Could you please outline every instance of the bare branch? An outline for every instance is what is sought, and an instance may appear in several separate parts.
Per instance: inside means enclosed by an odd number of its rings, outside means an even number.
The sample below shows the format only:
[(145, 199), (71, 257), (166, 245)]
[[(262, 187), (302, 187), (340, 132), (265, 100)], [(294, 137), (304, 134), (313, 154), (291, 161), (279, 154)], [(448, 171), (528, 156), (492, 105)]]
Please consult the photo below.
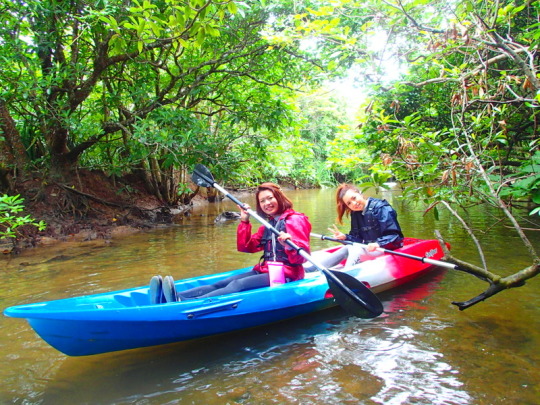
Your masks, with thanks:
[(442, 204), (445, 205), (448, 210), (459, 220), (463, 227), (468, 233), (473, 240), (476, 246), (482, 262), (485, 271), (487, 272), (487, 265), (484, 253), (478, 240), (468, 225), (460, 215), (454, 210), (452, 208), (446, 201), (441, 201)]

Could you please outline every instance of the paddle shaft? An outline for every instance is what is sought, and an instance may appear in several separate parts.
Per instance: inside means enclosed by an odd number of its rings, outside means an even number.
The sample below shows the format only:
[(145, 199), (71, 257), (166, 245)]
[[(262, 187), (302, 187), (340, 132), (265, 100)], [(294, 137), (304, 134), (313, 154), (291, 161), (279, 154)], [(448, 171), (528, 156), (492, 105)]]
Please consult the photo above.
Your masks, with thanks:
[[(411, 259), (438, 266), (452, 269), (459, 270), (458, 266), (454, 264), (424, 257), (417, 256), (378, 247), (376, 250), (390, 254), (408, 258)], [(344, 240), (339, 239), (319, 234), (311, 233), (311, 236), (324, 240), (332, 241), (348, 245), (358, 245), (367, 248), (367, 245), (355, 242)]]

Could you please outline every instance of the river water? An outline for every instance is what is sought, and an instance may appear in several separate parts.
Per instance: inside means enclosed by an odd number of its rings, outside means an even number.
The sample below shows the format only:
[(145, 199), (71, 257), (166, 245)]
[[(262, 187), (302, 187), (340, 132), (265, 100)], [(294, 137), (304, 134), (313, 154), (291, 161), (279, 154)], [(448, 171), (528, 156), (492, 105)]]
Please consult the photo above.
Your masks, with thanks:
[[(0, 317), (1, 404), (391, 404), (540, 404), (540, 339), (539, 278), (532, 279), (523, 287), (504, 292), (462, 312), (450, 302), (467, 300), (484, 291), (486, 284), (464, 273), (437, 269), (417, 281), (378, 295), (385, 307), (384, 315), (370, 320), (351, 318), (338, 308), (289, 321), (237, 333), (163, 346), (84, 357), (68, 357), (51, 348), (36, 335), (24, 320)], [(176, 279), (244, 267), (255, 263), (259, 256), (235, 252), (235, 223), (213, 224), (218, 212), (237, 209), (230, 201), (195, 208), (192, 216), (175, 227), (144, 232), (107, 243), (67, 244), (28, 251), (18, 256), (0, 258), (0, 307), (109, 291), (145, 285), (153, 274), (172, 274)], [(456, 220), (443, 212), (438, 220), (387, 192), (375, 196), (387, 198), (397, 210), (406, 236), (431, 239), (435, 228), (440, 230), (457, 256), (480, 264), (475, 246)], [(504, 276), (531, 264), (526, 251), (517, 237), (486, 211), (469, 211), (476, 229), (491, 227), (491, 232), (480, 237), (490, 269)], [(309, 216), (315, 233), (324, 233), (335, 219), (333, 190), (301, 190), (288, 192), (296, 208)], [(540, 244), (540, 232), (529, 232), (535, 246)], [(313, 248), (329, 247), (329, 242), (313, 241)], [(250, 196), (245, 201), (254, 205)]]

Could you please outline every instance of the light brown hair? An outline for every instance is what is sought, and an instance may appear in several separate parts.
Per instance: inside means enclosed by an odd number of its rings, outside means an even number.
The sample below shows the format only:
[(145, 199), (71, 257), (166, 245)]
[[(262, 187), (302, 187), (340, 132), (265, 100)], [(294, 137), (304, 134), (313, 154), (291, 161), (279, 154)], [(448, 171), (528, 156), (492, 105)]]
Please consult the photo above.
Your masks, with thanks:
[(358, 193), (362, 194), (360, 190), (356, 186), (346, 183), (341, 183), (337, 189), (336, 193), (337, 215), (337, 220), (338, 224), (343, 224), (342, 219), (345, 213), (349, 217), (351, 210), (347, 206), (343, 200), (343, 198), (348, 191), (351, 190)]

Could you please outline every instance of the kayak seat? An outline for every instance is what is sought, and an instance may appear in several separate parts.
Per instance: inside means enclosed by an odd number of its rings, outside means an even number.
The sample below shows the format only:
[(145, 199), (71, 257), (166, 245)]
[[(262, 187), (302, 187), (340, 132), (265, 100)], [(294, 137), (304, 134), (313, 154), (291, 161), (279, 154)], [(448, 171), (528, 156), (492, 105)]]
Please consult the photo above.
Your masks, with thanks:
[(128, 307), (135, 307), (149, 305), (148, 294), (140, 292), (132, 292), (128, 294), (114, 294), (114, 300), (123, 306)]

